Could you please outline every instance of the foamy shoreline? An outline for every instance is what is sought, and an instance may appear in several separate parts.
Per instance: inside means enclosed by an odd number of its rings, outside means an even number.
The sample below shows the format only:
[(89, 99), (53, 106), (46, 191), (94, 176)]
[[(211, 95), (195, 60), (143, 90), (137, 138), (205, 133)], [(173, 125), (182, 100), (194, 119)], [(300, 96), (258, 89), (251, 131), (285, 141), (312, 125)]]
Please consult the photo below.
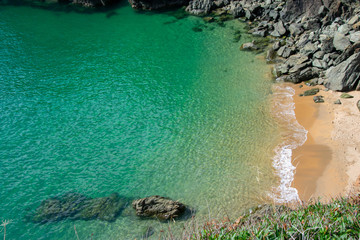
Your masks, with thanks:
[[(291, 160), (291, 165), (296, 167), (293, 180), (289, 189), (294, 188), (298, 194), (299, 198), (306, 201), (312, 198), (320, 198), (325, 201), (329, 198), (347, 194), (355, 188), (359, 188), (358, 180), (360, 175), (360, 141), (360, 112), (356, 106), (356, 102), (360, 99), (360, 92), (349, 92), (355, 97), (350, 99), (344, 99), (340, 98), (341, 92), (325, 91), (323, 86), (309, 87), (304, 85), (300, 88), (300, 84), (296, 85), (288, 83), (282, 83), (278, 86), (283, 89), (292, 88), (294, 92), (293, 98), (287, 97), (283, 100), (288, 102), (288, 106), (294, 105), (294, 114), (295, 120), (288, 121), (297, 132), (302, 126), (308, 135), (304, 142), (300, 136), (299, 144), (290, 152)], [(318, 95), (324, 96), (325, 103), (314, 103), (313, 96), (300, 97), (299, 94), (310, 88), (320, 88)], [(283, 167), (288, 168), (288, 162), (289, 154), (283, 154)], [(341, 99), (342, 105), (333, 104), (336, 99)], [(289, 177), (279, 173), (282, 179), (281, 182)], [(288, 199), (294, 199), (293, 194), (289, 194)], [(276, 159), (274, 159), (274, 166), (277, 170), (276, 163)], [(291, 113), (286, 116), (292, 120)], [(293, 123), (297, 121), (300, 126)]]

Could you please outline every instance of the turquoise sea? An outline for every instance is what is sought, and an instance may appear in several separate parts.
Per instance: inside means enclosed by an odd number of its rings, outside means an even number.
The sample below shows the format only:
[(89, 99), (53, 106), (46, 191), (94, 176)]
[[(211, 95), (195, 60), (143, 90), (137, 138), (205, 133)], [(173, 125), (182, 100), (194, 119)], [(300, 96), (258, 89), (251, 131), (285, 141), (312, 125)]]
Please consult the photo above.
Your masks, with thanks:
[(234, 41), (236, 31), (243, 31), (244, 24), (237, 20), (228, 21), (222, 26), (216, 23), (206, 23), (198, 17), (177, 18), (178, 12), (154, 13), (137, 12), (126, 5), (104, 12), (90, 13), (19, 6), (0, 5), (0, 220), (12, 220), (7, 227), (7, 239), (75, 239), (74, 224), (81, 239), (138, 239), (149, 225), (154, 228), (154, 239), (165, 236), (170, 226), (174, 234), (179, 234), (193, 219), (164, 223), (154, 220), (142, 220), (135, 216), (130, 206), (112, 223), (97, 220), (85, 221), (66, 220), (44, 224), (33, 223), (25, 217), (38, 207), (42, 200), (71, 191), (81, 193), (93, 198), (107, 196), (114, 192), (129, 198), (139, 198), (154, 195), (166, 196), (184, 203), (196, 211), (196, 220), (199, 225), (206, 220), (227, 216), (233, 220), (246, 209), (268, 201), (274, 187), (279, 186), (279, 178), (273, 166), (274, 150), (280, 140), (280, 131), (271, 111), (271, 85), (270, 68), (260, 56), (239, 50), (241, 44), (252, 39), (243, 34), (240, 42)]

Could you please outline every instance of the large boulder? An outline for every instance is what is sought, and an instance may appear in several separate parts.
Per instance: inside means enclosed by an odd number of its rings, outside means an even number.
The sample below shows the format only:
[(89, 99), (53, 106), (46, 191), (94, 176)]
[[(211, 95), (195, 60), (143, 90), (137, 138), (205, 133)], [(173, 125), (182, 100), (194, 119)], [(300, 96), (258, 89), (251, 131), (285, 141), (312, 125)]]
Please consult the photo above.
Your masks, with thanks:
[(286, 28), (284, 26), (282, 21), (278, 21), (278, 22), (274, 24), (274, 31), (269, 35), (276, 37), (280, 37), (284, 35), (285, 35), (286, 31)]
[(203, 15), (207, 14), (211, 11), (213, 4), (214, 1), (212, 0), (191, 0), (185, 10), (192, 14), (197, 15)]
[(149, 197), (135, 200), (132, 203), (133, 208), (136, 210), (136, 215), (143, 217), (154, 217), (160, 220), (167, 220), (176, 218), (180, 216), (184, 213), (186, 209), (185, 205), (179, 202), (171, 200), (171, 199), (159, 196), (153, 196)]
[(286, 82), (298, 83), (316, 78), (319, 76), (319, 69), (310, 67), (308, 67), (304, 69), (303, 70), (292, 73), (292, 74), (280, 77), (280, 80), (282, 80)]
[(334, 36), (333, 43), (334, 46), (336, 50), (343, 51), (351, 45), (349, 38), (343, 34), (339, 32), (336, 32)]
[(151, 10), (160, 9), (172, 8), (175, 7), (184, 6), (188, 4), (189, 0), (128, 0), (132, 8), (137, 9)]
[(43, 201), (31, 217), (31, 221), (38, 223), (44, 223), (58, 221), (66, 219), (79, 220), (86, 220), (97, 219), (110, 222), (115, 221), (116, 217), (119, 216), (122, 211), (125, 207), (127, 203), (125, 199), (120, 197), (117, 193), (112, 194), (108, 197), (98, 198), (93, 199), (81, 194), (69, 192), (61, 196), (52, 197)]
[(286, 3), (285, 10), (282, 17), (285, 21), (290, 21), (299, 17), (300, 16), (304, 15), (308, 17), (312, 17), (317, 15), (321, 6), (323, 5), (322, 0), (287, 0)]
[(326, 81), (325, 86), (331, 90), (340, 91), (360, 90), (360, 53), (356, 53), (351, 56), (346, 60), (334, 67), (329, 68), (326, 72), (326, 76), (328, 80)]

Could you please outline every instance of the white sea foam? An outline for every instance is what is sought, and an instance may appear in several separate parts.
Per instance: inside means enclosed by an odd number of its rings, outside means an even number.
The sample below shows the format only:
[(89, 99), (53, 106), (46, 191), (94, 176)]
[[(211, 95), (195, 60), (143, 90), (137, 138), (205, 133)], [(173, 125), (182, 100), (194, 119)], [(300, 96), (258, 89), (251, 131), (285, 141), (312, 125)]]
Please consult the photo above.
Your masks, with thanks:
[(273, 90), (274, 94), (274, 105), (278, 120), (281, 126), (286, 128), (282, 133), (282, 137), (283, 141), (275, 148), (275, 155), (273, 159), (273, 165), (277, 173), (280, 177), (280, 183), (270, 195), (276, 202), (283, 203), (297, 201), (299, 201), (298, 190), (290, 186), (294, 179), (294, 176), (296, 167), (292, 163), (292, 151), (306, 142), (307, 138), (307, 130), (297, 122), (295, 114), (295, 105), (293, 98), (295, 91), (292, 87), (281, 85), (276, 85)]

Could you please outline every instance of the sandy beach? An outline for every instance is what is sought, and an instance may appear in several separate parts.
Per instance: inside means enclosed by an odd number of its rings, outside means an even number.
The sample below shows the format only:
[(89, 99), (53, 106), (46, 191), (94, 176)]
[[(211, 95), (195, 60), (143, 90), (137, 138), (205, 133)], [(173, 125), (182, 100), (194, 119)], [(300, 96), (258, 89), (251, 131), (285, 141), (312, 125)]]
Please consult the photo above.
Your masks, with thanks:
[[(341, 92), (325, 91), (323, 86), (315, 86), (321, 90), (317, 95), (324, 96), (325, 103), (315, 103), (312, 96), (298, 96), (303, 92), (314, 87), (310, 87), (303, 84), (296, 85), (288, 84), (296, 91), (293, 97), (295, 104), (295, 113), (297, 120), (308, 132), (306, 141), (304, 144), (293, 151), (292, 162), (296, 169), (295, 177), (292, 186), (297, 189), (301, 200), (307, 201), (311, 198), (320, 199), (325, 202), (332, 197), (343, 195), (352, 191), (358, 186), (357, 182), (360, 175), (360, 133), (360, 112), (356, 105), (357, 101), (360, 100), (360, 92), (349, 92), (354, 98), (345, 99), (340, 98)], [(333, 104), (339, 98), (342, 104)]]

